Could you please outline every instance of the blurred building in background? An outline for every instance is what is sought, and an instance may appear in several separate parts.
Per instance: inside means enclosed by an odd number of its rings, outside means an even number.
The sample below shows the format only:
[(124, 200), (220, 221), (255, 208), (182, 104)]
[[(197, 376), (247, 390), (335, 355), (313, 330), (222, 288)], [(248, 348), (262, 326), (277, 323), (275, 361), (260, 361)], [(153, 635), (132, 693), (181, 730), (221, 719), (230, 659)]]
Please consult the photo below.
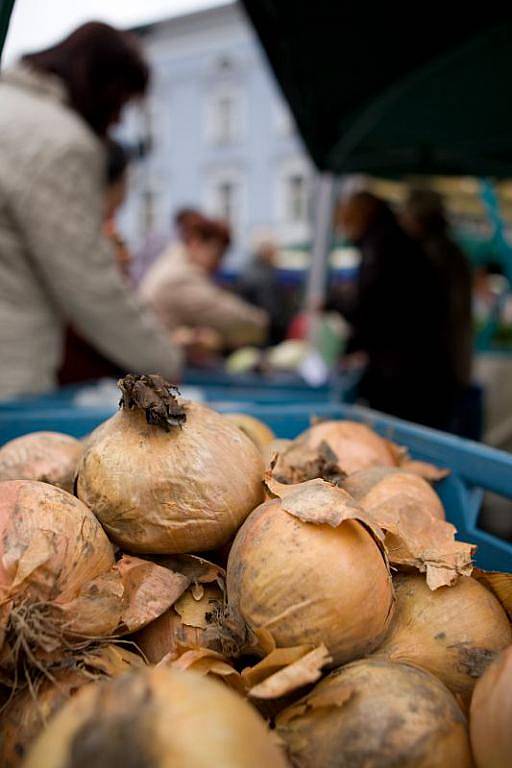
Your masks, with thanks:
[(279, 91), (254, 33), (238, 4), (229, 4), (136, 28), (153, 69), (152, 91), (144, 108), (129, 115), (122, 133), (131, 141), (144, 143), (149, 151), (134, 165), (132, 191), (124, 213), (123, 229), (132, 245), (138, 246), (150, 232), (166, 234), (170, 231), (172, 212), (183, 206), (198, 206), (215, 215), (227, 218), (234, 228), (235, 242), (228, 259), (231, 266), (241, 266), (250, 251), (251, 241), (258, 230), (273, 230), (283, 245), (295, 245), (310, 240), (310, 230), (313, 169), (304, 151), (288, 109)]

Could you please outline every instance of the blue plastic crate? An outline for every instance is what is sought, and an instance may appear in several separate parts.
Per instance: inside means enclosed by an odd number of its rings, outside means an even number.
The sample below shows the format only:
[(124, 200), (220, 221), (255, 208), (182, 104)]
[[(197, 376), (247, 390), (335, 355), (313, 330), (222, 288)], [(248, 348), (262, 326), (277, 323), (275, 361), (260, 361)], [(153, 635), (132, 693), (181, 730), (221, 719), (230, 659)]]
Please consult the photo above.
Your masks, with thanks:
[[(479, 529), (477, 525), (483, 489), (512, 498), (512, 455), (473, 442), (421, 427), (359, 407), (321, 403), (297, 403), (289, 405), (268, 405), (226, 402), (215, 405), (223, 412), (242, 410), (266, 422), (278, 437), (293, 438), (308, 427), (312, 417), (327, 419), (349, 419), (364, 422), (386, 437), (408, 448), (412, 456), (449, 469), (453, 472), (436, 486), (445, 507), (448, 519), (458, 528), (459, 538), (478, 544), (476, 562), (483, 569), (512, 571), (512, 545)], [(42, 430), (57, 430), (79, 437), (84, 436), (112, 414), (112, 409), (62, 408), (55, 409), (21, 409), (0, 411), (0, 444), (28, 432)]]

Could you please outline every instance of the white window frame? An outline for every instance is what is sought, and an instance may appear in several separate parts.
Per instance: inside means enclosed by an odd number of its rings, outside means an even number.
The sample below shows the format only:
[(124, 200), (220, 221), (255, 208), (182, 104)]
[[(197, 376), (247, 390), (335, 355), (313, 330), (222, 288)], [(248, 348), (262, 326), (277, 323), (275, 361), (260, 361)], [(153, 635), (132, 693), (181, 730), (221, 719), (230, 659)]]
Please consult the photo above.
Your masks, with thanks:
[[(311, 232), (310, 207), (310, 201), (312, 193), (313, 175), (311, 166), (304, 156), (296, 156), (287, 160), (281, 164), (277, 177), (276, 194), (276, 209), (278, 213), (278, 225), (283, 243), (293, 243), (309, 239)], [(289, 201), (288, 197), (289, 181), (293, 176), (302, 176), (305, 181), (305, 217), (301, 220), (294, 220), (289, 215)]]
[(208, 172), (207, 181), (205, 187), (205, 194), (204, 205), (207, 212), (214, 217), (224, 217), (224, 212), (219, 209), (218, 193), (219, 187), (223, 184), (232, 184), (237, 190), (237, 197), (234, 216), (229, 221), (234, 236), (238, 239), (243, 231), (246, 218), (246, 181), (241, 170), (237, 168), (224, 167), (224, 168)]
[[(206, 116), (205, 124), (206, 128), (206, 139), (209, 144), (217, 147), (228, 146), (239, 143), (245, 134), (245, 98), (242, 90), (238, 85), (224, 83), (214, 87), (212, 91), (207, 93)], [(233, 114), (231, 120), (231, 128), (228, 135), (222, 136), (218, 111), (218, 106), (221, 101), (227, 99), (233, 103)]]

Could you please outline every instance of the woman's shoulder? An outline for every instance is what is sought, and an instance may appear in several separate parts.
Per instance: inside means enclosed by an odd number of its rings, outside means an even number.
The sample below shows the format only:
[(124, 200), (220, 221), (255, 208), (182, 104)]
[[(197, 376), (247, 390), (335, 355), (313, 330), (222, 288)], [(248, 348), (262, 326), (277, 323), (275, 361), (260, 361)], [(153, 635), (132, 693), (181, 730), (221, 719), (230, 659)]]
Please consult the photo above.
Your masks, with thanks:
[(3, 147), (12, 152), (18, 148), (37, 156), (38, 148), (45, 154), (76, 151), (89, 156), (97, 154), (100, 148), (99, 141), (86, 124), (65, 102), (65, 93), (59, 83), (26, 71), (22, 65), (3, 74), (0, 80), (0, 98), (3, 107), (0, 111), (0, 132)]

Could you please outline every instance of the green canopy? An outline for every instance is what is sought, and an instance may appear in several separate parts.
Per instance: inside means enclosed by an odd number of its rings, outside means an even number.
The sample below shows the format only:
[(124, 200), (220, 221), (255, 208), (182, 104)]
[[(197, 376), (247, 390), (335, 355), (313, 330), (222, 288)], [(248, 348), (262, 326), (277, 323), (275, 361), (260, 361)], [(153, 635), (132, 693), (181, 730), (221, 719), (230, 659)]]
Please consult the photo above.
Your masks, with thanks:
[(410, 4), (407, 9), (387, 4), (372, 6), (328, 0), (243, 0), (296, 120), (298, 128), (318, 169), (338, 173), (362, 172), (389, 176), (405, 173), (447, 174), (512, 177), (512, 11), (501, 10), (495, 1), (452, 10), (447, 6)]
[(11, 15), (15, 0), (0, 0), (0, 60), (8, 28)]

